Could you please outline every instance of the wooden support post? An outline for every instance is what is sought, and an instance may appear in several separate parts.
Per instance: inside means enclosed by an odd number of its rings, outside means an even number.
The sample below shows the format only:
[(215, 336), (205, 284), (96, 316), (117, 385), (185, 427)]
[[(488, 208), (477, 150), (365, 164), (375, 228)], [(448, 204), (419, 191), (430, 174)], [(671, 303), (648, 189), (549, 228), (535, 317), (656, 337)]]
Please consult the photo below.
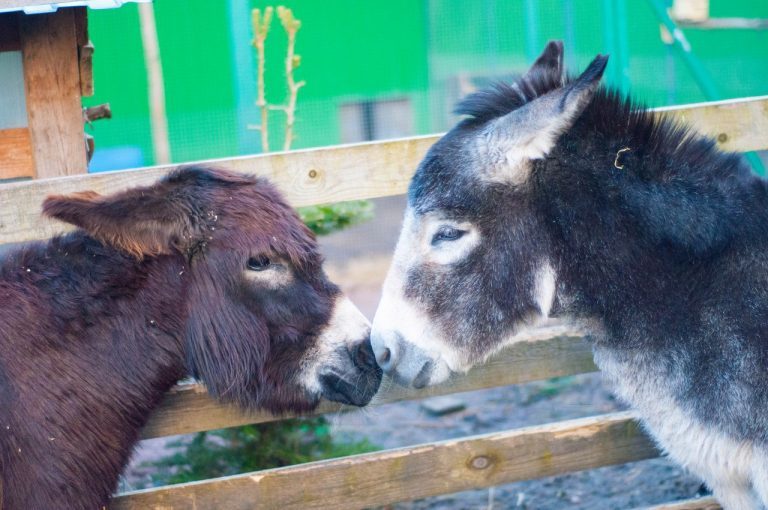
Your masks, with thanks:
[(5, 179), (28, 178), (34, 175), (32, 147), (28, 128), (11, 128), (9, 129), (0, 129), (0, 179)]
[(28, 117), (28, 127), (32, 143), (37, 178), (44, 178), (87, 173), (87, 168), (82, 109), (77, 36), (76, 9), (65, 8), (53, 13), (20, 16), (20, 39), (23, 58), (25, 87)]

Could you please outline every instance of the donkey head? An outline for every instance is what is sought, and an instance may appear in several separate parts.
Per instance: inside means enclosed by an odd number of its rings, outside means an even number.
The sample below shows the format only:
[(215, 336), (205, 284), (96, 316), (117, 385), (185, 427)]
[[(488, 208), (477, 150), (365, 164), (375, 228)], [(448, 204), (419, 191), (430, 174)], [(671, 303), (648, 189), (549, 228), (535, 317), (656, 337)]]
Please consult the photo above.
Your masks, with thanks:
[(177, 170), (154, 185), (105, 196), (90, 192), (47, 198), (43, 211), (49, 216), (74, 224), (99, 241), (141, 261), (146, 270), (172, 271), (180, 286), (166, 291), (178, 293), (185, 331), (170, 333), (181, 347), (189, 373), (204, 382), (210, 392), (223, 400), (249, 407), (262, 407), (273, 411), (309, 409), (317, 404), (319, 397), (364, 406), (378, 389), (382, 373), (373, 360), (367, 321), (325, 276), (315, 238), (273, 187), (262, 179), (201, 167), (188, 167)]
[(562, 43), (552, 42), (527, 73), (511, 86), (500, 84), (494, 90), (479, 92), (465, 99), (457, 112), (470, 115), (439, 140), (421, 163), (411, 183), (404, 223), (373, 326), (372, 341), (378, 364), (401, 384), (420, 387), (441, 382), (453, 372), (466, 370), (513, 340), (521, 328), (547, 316), (554, 301), (556, 282), (548, 257), (547, 243), (527, 190), (534, 167), (557, 145), (559, 136), (573, 125), (593, 96), (608, 59), (599, 55), (577, 79), (566, 79), (562, 65)]

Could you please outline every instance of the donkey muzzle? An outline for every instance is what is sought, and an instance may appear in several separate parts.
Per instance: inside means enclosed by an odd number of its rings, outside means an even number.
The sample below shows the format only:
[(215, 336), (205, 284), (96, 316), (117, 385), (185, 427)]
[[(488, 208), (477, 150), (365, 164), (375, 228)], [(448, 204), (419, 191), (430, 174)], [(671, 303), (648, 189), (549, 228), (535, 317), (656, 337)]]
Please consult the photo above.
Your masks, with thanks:
[(323, 395), (326, 399), (346, 404), (361, 406), (367, 405), (378, 390), (382, 377), (382, 371), (376, 363), (374, 355), (369, 338), (353, 343), (347, 348), (341, 350), (338, 357), (342, 359), (341, 365), (326, 369), (318, 375)]
[(392, 332), (387, 338), (377, 337), (373, 338), (374, 350), (376, 361), (385, 373), (400, 385), (420, 389), (432, 384), (433, 373), (439, 362), (418, 346), (405, 340), (399, 332)]

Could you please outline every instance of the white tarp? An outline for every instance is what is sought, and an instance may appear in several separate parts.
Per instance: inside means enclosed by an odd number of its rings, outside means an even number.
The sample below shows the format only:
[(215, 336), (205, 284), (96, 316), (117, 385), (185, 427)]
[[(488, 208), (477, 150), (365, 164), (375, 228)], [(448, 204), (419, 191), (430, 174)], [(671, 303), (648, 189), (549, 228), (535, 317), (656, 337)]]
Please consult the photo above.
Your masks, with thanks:
[(95, 9), (104, 9), (117, 8), (125, 3), (134, 2), (148, 2), (152, 0), (76, 0), (53, 2), (46, 3), (44, 0), (40, 1), (31, 0), (26, 2), (17, 0), (16, 2), (4, 0), (0, 0), (0, 13), (18, 11), (22, 11), (27, 14), (46, 13), (54, 12), (61, 7), (76, 7), (85, 6)]

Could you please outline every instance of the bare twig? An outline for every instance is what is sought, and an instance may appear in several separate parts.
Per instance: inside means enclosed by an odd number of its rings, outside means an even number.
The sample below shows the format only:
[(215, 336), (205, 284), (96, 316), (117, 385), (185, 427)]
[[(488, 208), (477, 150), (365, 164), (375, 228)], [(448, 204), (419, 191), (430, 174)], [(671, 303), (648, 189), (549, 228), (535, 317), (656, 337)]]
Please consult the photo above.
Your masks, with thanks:
[(289, 151), (294, 137), (293, 132), (293, 128), (295, 121), (296, 102), (299, 89), (306, 84), (304, 81), (295, 82), (293, 72), (300, 64), (300, 56), (295, 54), (295, 44), (296, 34), (301, 26), (301, 22), (294, 17), (291, 9), (281, 6), (277, 6), (278, 15), (287, 34), (288, 40), (287, 53), (285, 63), (285, 70), (288, 89), (288, 101), (285, 106), (276, 108), (284, 111), (286, 115), (285, 137), (284, 141), (283, 150)]
[(268, 129), (268, 106), (265, 97), (265, 82), (264, 78), (265, 60), (265, 41), (267, 37), (272, 19), (273, 7), (266, 7), (263, 14), (260, 9), (252, 9), (252, 21), (254, 33), (253, 45), (257, 51), (257, 63), (258, 67), (257, 76), (257, 97), (256, 104), (259, 108), (261, 113), (261, 124), (257, 126), (248, 125), (248, 129), (253, 129), (261, 131), (262, 152), (269, 152)]
[(145, 63), (148, 77), (150, 101), (150, 116), (155, 164), (168, 164), (171, 160), (171, 154), (166, 113), (165, 96), (162, 68), (153, 4), (147, 3), (141, 3), (138, 8)]

